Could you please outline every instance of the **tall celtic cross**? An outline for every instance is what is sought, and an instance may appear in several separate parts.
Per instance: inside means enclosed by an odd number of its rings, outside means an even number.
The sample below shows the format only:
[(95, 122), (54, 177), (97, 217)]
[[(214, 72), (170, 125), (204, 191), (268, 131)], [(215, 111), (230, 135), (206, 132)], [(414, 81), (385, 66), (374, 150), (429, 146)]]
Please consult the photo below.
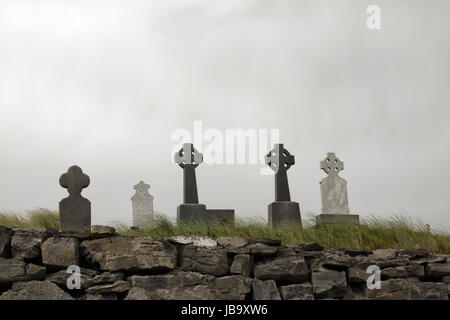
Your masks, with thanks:
[(197, 151), (194, 147), (192, 143), (185, 143), (179, 151), (175, 153), (174, 158), (175, 162), (183, 169), (183, 204), (199, 204), (195, 170), (195, 169), (199, 164), (203, 162), (203, 155)]
[(270, 166), (275, 172), (275, 195), (276, 201), (290, 201), (290, 195), (287, 175), (287, 171), (291, 166), (295, 164), (294, 156), (289, 153), (289, 151), (284, 148), (283, 144), (275, 144), (273, 149), (265, 156), (265, 160), (266, 164)]
[(323, 171), (329, 175), (334, 175), (334, 174), (338, 175), (338, 173), (344, 169), (344, 163), (336, 157), (335, 153), (329, 152), (324, 160), (320, 162), (320, 167)]
[(60, 231), (65, 232), (70, 236), (85, 238), (90, 236), (91, 228), (91, 204), (89, 200), (81, 196), (82, 190), (90, 185), (90, 177), (83, 173), (81, 168), (77, 166), (73, 166), (68, 169), (68, 171), (60, 176), (59, 182), (62, 187), (67, 189), (69, 193), (68, 197), (61, 200), (59, 204), (60, 226)]

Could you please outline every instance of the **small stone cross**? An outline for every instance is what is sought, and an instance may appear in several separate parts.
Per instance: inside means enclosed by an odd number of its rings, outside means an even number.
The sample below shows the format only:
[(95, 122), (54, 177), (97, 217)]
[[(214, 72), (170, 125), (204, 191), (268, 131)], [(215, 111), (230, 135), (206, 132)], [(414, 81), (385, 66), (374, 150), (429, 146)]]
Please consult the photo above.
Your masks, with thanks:
[(69, 194), (72, 196), (80, 196), (82, 189), (88, 187), (90, 183), (90, 177), (83, 173), (81, 168), (77, 166), (73, 166), (68, 169), (67, 173), (62, 174), (59, 180), (60, 185), (64, 188), (68, 189)]
[(145, 183), (146, 182), (140, 181), (139, 183), (133, 186), (137, 193), (143, 193), (147, 192), (150, 187), (150, 185)]
[(326, 159), (320, 162), (320, 167), (325, 173), (330, 174), (337, 174), (344, 169), (344, 163), (335, 156), (335, 153), (329, 152), (327, 155)]
[(196, 167), (201, 163), (203, 162), (203, 155), (194, 148), (192, 143), (185, 143), (182, 148), (178, 151), (180, 152), (175, 153), (174, 159), (176, 163), (178, 163), (181, 168), (184, 168), (186, 164), (191, 164), (195, 167)]

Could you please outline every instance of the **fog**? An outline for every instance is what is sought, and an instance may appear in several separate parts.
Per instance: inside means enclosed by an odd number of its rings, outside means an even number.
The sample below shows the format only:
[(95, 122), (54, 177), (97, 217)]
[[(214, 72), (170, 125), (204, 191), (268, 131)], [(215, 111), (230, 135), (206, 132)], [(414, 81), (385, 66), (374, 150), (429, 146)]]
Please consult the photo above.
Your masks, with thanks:
[[(76, 163), (91, 177), (91, 184), (82, 194), (92, 202), (92, 223), (109, 224), (115, 221), (131, 222), (131, 200), (133, 185), (142, 180), (150, 184), (155, 210), (175, 218), (177, 205), (182, 202), (182, 170), (172, 162), (172, 132), (183, 128), (193, 132), (194, 121), (201, 121), (204, 129), (216, 129), (223, 133), (227, 129), (279, 129), (280, 140), (295, 157), (296, 163), (288, 172), (292, 200), (300, 203), (302, 216), (321, 213), (319, 181), (326, 175), (318, 167), (328, 151), (334, 152), (346, 165), (340, 175), (348, 181), (349, 206), (352, 214), (386, 216), (402, 213), (421, 218), (435, 228), (450, 229), (450, 170), (449, 87), (450, 79), (450, 29), (448, 18), (450, 1), (331, 1), (206, 0), (138, 1), (41, 1), (1, 0), (0, 8), (0, 211), (22, 211), (40, 207), (58, 209), (58, 203), (68, 192), (58, 185), (59, 176)], [(211, 208), (234, 208), (238, 217), (259, 216), (267, 220), (267, 205), (274, 200), (274, 177), (260, 175), (260, 164), (204, 164), (196, 168), (200, 202)], [(372, 4), (381, 7), (381, 30), (368, 30), (366, 8)]]

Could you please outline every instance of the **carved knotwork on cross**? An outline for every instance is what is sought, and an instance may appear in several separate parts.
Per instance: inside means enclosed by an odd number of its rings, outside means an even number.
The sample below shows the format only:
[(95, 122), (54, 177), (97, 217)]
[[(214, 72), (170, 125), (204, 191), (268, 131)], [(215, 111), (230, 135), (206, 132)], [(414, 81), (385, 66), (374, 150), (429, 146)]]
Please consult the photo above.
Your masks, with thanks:
[(320, 162), (320, 167), (325, 173), (330, 174), (337, 174), (344, 169), (344, 164), (340, 159), (336, 157), (335, 153), (331, 152), (329, 152), (324, 160)]
[(80, 196), (83, 189), (89, 186), (90, 182), (90, 179), (88, 175), (84, 174), (81, 168), (75, 165), (68, 169), (67, 173), (65, 173), (60, 176), (59, 182), (62, 187), (68, 189), (70, 196)]
[(186, 164), (191, 164), (195, 167), (196, 167), (201, 163), (203, 162), (203, 155), (195, 149), (192, 143), (185, 143), (181, 149), (176, 153), (175, 154), (174, 159), (176, 163), (178, 163), (181, 168), (184, 168)]
[(265, 160), (266, 164), (270, 166), (275, 172), (275, 197), (276, 201), (290, 201), (290, 195), (287, 175), (287, 171), (291, 166), (295, 164), (294, 156), (289, 153), (289, 151), (284, 148), (283, 144), (275, 144), (273, 149), (265, 156)]

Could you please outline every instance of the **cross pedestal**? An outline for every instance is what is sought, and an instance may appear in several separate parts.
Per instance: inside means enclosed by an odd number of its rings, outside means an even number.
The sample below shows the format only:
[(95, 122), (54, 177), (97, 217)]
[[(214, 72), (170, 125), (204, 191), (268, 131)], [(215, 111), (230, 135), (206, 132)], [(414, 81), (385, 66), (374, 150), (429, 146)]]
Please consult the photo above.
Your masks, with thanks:
[(274, 148), (265, 157), (266, 164), (270, 166), (275, 172), (275, 202), (268, 205), (268, 223), (270, 227), (277, 227), (285, 224), (287, 225), (298, 224), (301, 228), (302, 224), (300, 210), (298, 202), (291, 201), (287, 174), (287, 170), (295, 163), (294, 158), (283, 146), (283, 144), (275, 144)]
[(230, 223), (234, 224), (234, 210), (228, 209), (207, 209), (205, 204), (199, 204), (195, 169), (198, 165), (203, 162), (203, 156), (194, 148), (193, 144), (187, 143), (175, 154), (175, 161), (183, 170), (183, 204), (180, 204), (177, 208), (177, 225), (193, 223)]

